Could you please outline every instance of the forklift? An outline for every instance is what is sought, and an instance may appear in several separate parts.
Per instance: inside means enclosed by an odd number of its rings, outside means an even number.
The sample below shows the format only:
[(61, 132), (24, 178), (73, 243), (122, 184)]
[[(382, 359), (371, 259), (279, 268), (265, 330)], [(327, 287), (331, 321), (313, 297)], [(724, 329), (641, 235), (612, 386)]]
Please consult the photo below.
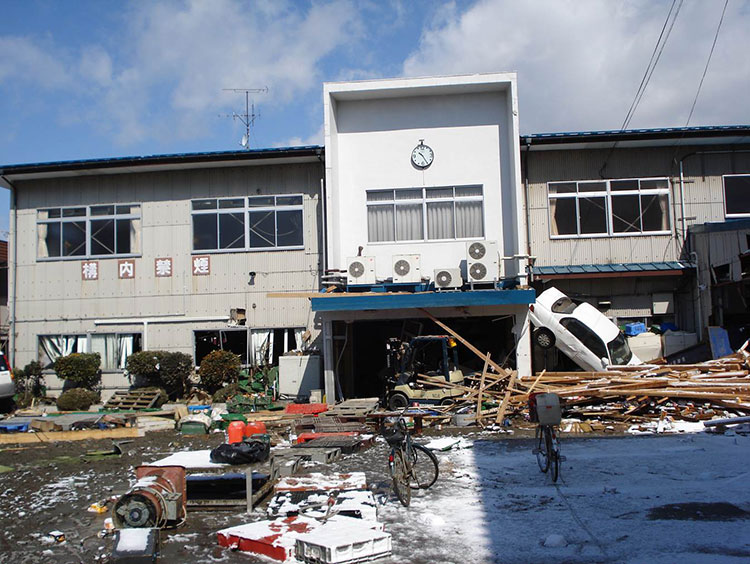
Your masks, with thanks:
[(385, 391), (382, 402), (390, 410), (401, 410), (414, 402), (426, 404), (451, 405), (464, 394), (463, 390), (456, 388), (431, 387), (417, 382), (418, 375), (424, 375), (436, 378), (442, 378), (448, 384), (463, 385), (464, 376), (458, 365), (457, 343), (453, 337), (446, 335), (428, 335), (415, 337), (408, 341), (397, 338), (389, 338), (386, 343), (387, 365), (384, 373)]

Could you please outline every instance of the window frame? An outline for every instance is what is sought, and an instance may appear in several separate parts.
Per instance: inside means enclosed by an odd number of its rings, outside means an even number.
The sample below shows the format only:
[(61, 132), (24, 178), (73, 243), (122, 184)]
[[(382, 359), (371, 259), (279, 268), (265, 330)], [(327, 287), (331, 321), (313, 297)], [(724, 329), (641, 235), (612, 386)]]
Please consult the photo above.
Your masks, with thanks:
[[(142, 204), (134, 202), (135, 203), (116, 203), (79, 206), (41, 207), (37, 209), (36, 225), (37, 229), (36, 261), (41, 262), (64, 261), (77, 261), (93, 259), (102, 260), (113, 258), (136, 258), (142, 256), (142, 246), (137, 252), (102, 254), (91, 254), (93, 233), (92, 222), (111, 219), (114, 223), (114, 247), (117, 248), (117, 220), (141, 220), (140, 235), (142, 237)], [(79, 255), (39, 257), (39, 225), (59, 224), (61, 228), (61, 246), (63, 242), (62, 233), (62, 224), (75, 222), (85, 222), (85, 252)], [(108, 214), (100, 215), (91, 213), (92, 208), (106, 207), (113, 206), (115, 210), (115, 214)], [(40, 219), (40, 214), (52, 210), (60, 210), (60, 217)], [(74, 210), (81, 209), (86, 210), (83, 215), (64, 217), (64, 210)], [(117, 207), (138, 207), (138, 213), (117, 213)]]
[[(572, 180), (550, 181), (546, 182), (547, 194), (547, 208), (548, 232), (550, 240), (611, 238), (628, 237), (661, 236), (672, 235), (674, 226), (672, 207), (671, 181), (669, 177), (638, 177), (634, 178), (621, 178), (593, 180)], [(651, 195), (667, 195), (667, 207), (666, 212), (669, 226), (666, 230), (644, 231), (642, 227), (640, 231), (624, 232), (618, 232), (614, 231), (613, 198), (620, 196), (636, 196), (641, 206), (641, 197)], [(580, 199), (604, 198), (605, 208), (606, 232), (598, 233), (581, 233)], [(553, 222), (551, 200), (574, 199), (576, 214), (575, 220), (577, 233), (571, 234), (552, 234)], [(557, 184), (576, 184), (575, 192), (555, 194), (551, 194), (550, 187)], [(638, 188), (627, 190), (612, 190), (611, 182), (623, 182), (626, 181), (638, 181)], [(589, 192), (580, 190), (579, 186), (592, 183), (605, 184), (605, 189)], [(642, 182), (663, 181), (667, 184), (665, 188), (645, 189), (641, 187)], [(639, 217), (643, 217), (642, 210)]]
[[(195, 223), (194, 218), (199, 215), (215, 215), (217, 219), (216, 224), (216, 233), (217, 249), (194, 249), (194, 243), (191, 244), (191, 254), (195, 255), (246, 252), (261, 252), (305, 249), (305, 196), (302, 192), (292, 194), (275, 194), (267, 195), (261, 194), (250, 196), (231, 196), (218, 198), (195, 198), (190, 200), (191, 210), (191, 238), (194, 239), (195, 229)], [(301, 211), (301, 231), (302, 241), (301, 245), (295, 245), (256, 247), (250, 246), (250, 212), (262, 212), (269, 211), (273, 212), (274, 222), (274, 232), (276, 243), (278, 242), (278, 213), (286, 211)], [(243, 228), (244, 245), (242, 247), (218, 248), (221, 240), (221, 228), (219, 220), (220, 214), (228, 215), (242, 213), (244, 223)], [(250, 199), (255, 197), (273, 198), (273, 205), (257, 206), (250, 206)], [(216, 208), (199, 210), (193, 209), (194, 203), (200, 201), (212, 201), (216, 201)], [(243, 207), (221, 208), (220, 201), (243, 200)], [(301, 198), (301, 204), (278, 204), (278, 198), (296, 198)]]
[(735, 174), (728, 174), (722, 175), (722, 188), (723, 206), (724, 216), (726, 219), (745, 218), (750, 217), (750, 212), (744, 213), (729, 213), (727, 209), (726, 182), (726, 178), (745, 177), (750, 178), (750, 173), (739, 173)]
[[(430, 243), (483, 240), (486, 238), (484, 184), (467, 184), (465, 185), (430, 186), (417, 186), (393, 188), (374, 188), (365, 190), (366, 218), (368, 233), (368, 245), (388, 245), (408, 243)], [(428, 205), (436, 203), (453, 203), (452, 213), (454, 238), (429, 238)], [(481, 236), (456, 237), (457, 230), (456, 203), (481, 202)], [(422, 231), (423, 237), (419, 239), (397, 239), (396, 209), (399, 205), (403, 207), (421, 205)], [(369, 211), (370, 207), (390, 207), (393, 211), (393, 240), (369, 241)], [(427, 197), (428, 190), (450, 189), (453, 194), (449, 197)], [(456, 189), (472, 188), (481, 190), (481, 195), (471, 196), (456, 196)], [(421, 191), (421, 198), (410, 198), (400, 199), (396, 196), (397, 192), (417, 191)], [(380, 199), (369, 201), (368, 194), (382, 194), (388, 192), (392, 193), (391, 199)]]
[[(141, 348), (132, 352), (142, 352), (143, 340), (143, 333), (140, 331), (116, 331), (114, 332), (104, 332), (100, 333), (96, 332), (72, 333), (40, 333), (36, 335), (37, 347), (37, 356), (36, 360), (42, 364), (43, 359), (41, 354), (48, 355), (43, 349), (42, 342), (43, 338), (57, 337), (74, 338), (78, 341), (82, 341), (83, 345), (83, 351), (75, 350), (72, 354), (77, 352), (90, 353), (92, 346), (92, 338), (97, 336), (101, 337), (114, 335), (117, 336), (129, 336), (138, 337), (138, 343)], [(109, 368), (101, 366), (101, 372), (106, 374), (115, 373), (122, 373), (126, 367), (118, 368)], [(46, 373), (54, 373), (54, 360), (51, 364), (43, 364), (43, 371)]]

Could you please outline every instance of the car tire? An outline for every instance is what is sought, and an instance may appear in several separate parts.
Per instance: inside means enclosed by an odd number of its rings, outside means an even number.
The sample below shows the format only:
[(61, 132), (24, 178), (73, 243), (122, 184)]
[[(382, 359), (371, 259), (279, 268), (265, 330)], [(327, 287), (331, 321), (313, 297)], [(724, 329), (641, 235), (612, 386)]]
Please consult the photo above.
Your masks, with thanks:
[(396, 392), (391, 394), (388, 401), (388, 406), (390, 410), (395, 411), (400, 411), (407, 407), (409, 402), (408, 398), (404, 393)]
[(533, 336), (535, 343), (541, 348), (546, 350), (552, 348), (555, 344), (555, 335), (548, 329), (543, 327), (535, 330)]

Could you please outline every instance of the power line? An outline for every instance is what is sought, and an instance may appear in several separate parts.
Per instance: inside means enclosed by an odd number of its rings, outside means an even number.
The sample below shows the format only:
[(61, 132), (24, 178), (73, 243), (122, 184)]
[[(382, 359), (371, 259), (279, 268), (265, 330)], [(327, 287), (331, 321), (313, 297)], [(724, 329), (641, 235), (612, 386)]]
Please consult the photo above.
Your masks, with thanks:
[(729, 0), (726, 0), (723, 9), (720, 20), (718, 24), (708, 58), (694, 99), (686, 122), (685, 127), (688, 127), (694, 111), (704, 80), (706, 76), (717, 41)]

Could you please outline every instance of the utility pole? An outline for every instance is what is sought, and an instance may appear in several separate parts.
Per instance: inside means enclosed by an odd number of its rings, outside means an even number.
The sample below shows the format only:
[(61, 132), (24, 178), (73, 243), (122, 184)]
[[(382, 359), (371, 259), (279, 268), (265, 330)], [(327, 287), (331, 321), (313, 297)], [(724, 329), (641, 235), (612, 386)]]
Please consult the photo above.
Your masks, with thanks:
[(246, 106), (244, 114), (240, 114), (236, 113), (220, 115), (220, 117), (231, 117), (238, 120), (245, 125), (246, 132), (239, 144), (246, 149), (250, 149), (250, 130), (256, 119), (260, 117), (260, 113), (255, 114), (254, 107), (254, 101), (251, 105), (249, 98), (249, 93), (268, 93), (268, 86), (258, 89), (250, 89), (228, 88), (222, 90), (239, 93), (245, 93), (245, 98)]

